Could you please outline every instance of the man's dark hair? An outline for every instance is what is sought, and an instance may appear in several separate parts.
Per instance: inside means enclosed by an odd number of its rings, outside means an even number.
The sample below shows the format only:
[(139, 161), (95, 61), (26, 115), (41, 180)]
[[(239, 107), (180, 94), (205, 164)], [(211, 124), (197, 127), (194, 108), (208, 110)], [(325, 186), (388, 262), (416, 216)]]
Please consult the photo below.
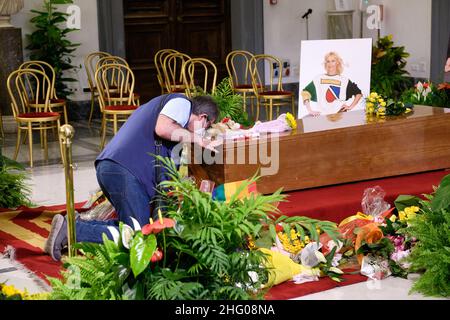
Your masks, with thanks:
[(219, 113), (218, 107), (216, 103), (213, 99), (212, 97), (206, 96), (198, 96), (191, 99), (192, 105), (192, 113), (196, 115), (206, 114), (207, 115), (209, 120), (217, 120)]

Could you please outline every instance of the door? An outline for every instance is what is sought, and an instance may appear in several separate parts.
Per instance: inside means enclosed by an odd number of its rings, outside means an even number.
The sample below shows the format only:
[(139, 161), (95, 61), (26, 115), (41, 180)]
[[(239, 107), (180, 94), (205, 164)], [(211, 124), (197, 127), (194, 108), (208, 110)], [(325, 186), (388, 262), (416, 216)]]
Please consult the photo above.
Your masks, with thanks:
[(136, 90), (141, 96), (141, 104), (162, 93), (156, 78), (156, 70), (153, 59), (156, 52), (161, 49), (171, 48), (187, 54), (192, 57), (203, 57), (212, 60), (218, 68), (218, 80), (226, 77), (225, 59), (227, 54), (231, 49), (230, 0), (155, 0), (149, 1), (142, 0), (138, 1), (124, 0), (124, 14), (126, 57), (136, 77)]

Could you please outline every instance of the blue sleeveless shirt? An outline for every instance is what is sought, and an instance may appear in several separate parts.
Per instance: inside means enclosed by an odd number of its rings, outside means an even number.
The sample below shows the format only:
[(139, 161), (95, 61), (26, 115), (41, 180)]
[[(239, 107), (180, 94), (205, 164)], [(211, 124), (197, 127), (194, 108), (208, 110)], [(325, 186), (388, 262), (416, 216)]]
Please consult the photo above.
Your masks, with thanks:
[[(155, 129), (158, 117), (165, 104), (172, 99), (177, 98), (187, 98), (181, 94), (167, 94), (154, 98), (145, 104), (140, 106), (128, 119), (96, 159), (95, 163), (96, 167), (100, 160), (110, 160), (115, 162), (130, 171), (144, 186), (149, 197), (152, 198), (155, 194), (156, 179), (155, 178), (155, 158), (148, 154), (156, 154), (155, 141), (158, 138), (155, 132)], [(160, 155), (164, 157), (170, 157), (172, 149), (176, 144), (176, 142), (161, 139), (162, 145), (160, 149)], [(192, 105), (190, 111), (192, 114)]]

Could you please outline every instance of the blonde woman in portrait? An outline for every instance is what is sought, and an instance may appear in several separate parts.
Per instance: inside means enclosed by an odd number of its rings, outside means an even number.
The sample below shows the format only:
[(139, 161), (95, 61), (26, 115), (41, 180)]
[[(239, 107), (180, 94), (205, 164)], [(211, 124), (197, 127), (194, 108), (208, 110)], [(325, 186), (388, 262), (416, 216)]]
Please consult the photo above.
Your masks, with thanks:
[[(356, 107), (362, 98), (362, 93), (357, 84), (353, 82), (343, 75), (344, 65), (342, 58), (335, 52), (328, 52), (324, 58), (324, 65), (325, 73), (318, 76), (303, 89), (301, 95), (305, 106), (309, 115), (316, 116), (323, 114), (330, 114), (349, 111)], [(311, 102), (315, 102), (313, 110)], [(349, 102), (354, 97), (353, 101)]]

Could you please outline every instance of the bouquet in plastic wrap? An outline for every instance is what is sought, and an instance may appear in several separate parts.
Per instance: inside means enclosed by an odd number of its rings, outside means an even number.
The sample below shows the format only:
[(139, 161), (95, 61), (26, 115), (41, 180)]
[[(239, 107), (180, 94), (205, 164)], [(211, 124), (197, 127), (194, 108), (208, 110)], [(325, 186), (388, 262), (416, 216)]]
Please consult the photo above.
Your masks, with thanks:
[(88, 210), (80, 215), (80, 219), (87, 221), (97, 220), (98, 221), (104, 221), (118, 218), (114, 208), (100, 189), (91, 192), (91, 195), (89, 199), (83, 207), (83, 208)]

